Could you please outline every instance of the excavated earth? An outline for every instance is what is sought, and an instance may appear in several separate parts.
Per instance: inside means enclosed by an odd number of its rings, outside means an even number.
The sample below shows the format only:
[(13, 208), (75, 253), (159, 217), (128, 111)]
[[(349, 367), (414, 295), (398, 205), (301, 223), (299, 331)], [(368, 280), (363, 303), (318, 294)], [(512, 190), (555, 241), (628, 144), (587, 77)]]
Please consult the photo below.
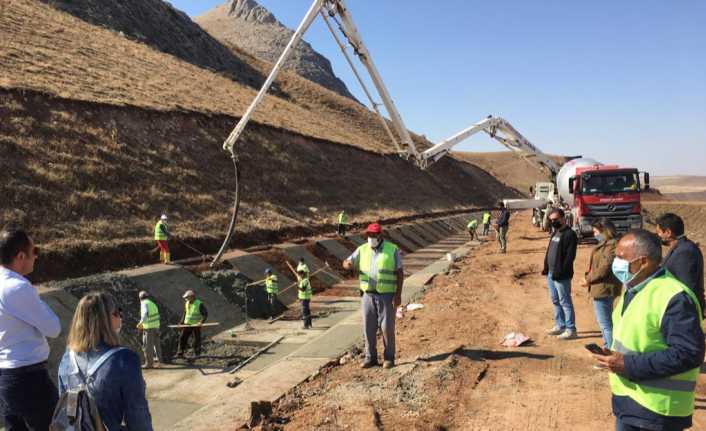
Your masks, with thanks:
[[(582, 345), (599, 341), (600, 334), (586, 290), (579, 285), (579, 275), (574, 280), (573, 298), (576, 309), (579, 340), (561, 341), (544, 334), (545, 329), (552, 326), (552, 308), (540, 270), (548, 236), (529, 225), (529, 213), (514, 216), (510, 231), (508, 255), (500, 255), (491, 240), (458, 264), (458, 271), (436, 278), (431, 289), (420, 299), (424, 309), (406, 313), (398, 323), (398, 367), (388, 371), (377, 368), (362, 371), (358, 366), (360, 356), (355, 352), (346, 356), (337, 364), (326, 368), (316, 377), (294, 389), (275, 405), (274, 414), (258, 430), (295, 430), (306, 429), (329, 430), (523, 430), (607, 430), (613, 428), (607, 373), (592, 369), (593, 362)], [(697, 403), (693, 430), (706, 429), (706, 377), (702, 376), (697, 388)], [(526, 333), (533, 341), (527, 347), (507, 348), (498, 345), (505, 334), (516, 331)], [(590, 245), (580, 245), (576, 265), (576, 274), (582, 274), (588, 262)]]

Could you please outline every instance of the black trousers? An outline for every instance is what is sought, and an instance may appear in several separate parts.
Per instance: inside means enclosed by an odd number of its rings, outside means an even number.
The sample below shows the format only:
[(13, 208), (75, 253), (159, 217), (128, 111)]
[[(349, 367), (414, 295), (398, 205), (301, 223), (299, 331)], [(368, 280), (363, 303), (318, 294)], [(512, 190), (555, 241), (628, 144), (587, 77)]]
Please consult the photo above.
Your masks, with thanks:
[(194, 341), (193, 346), (195, 355), (198, 356), (201, 354), (201, 327), (189, 327), (187, 328), (183, 328), (179, 341), (178, 349), (177, 354), (184, 354), (188, 347), (188, 343), (190, 338), (193, 333), (194, 337)]
[(488, 223), (483, 225), (483, 235), (486, 236), (489, 234), (490, 224), (491, 223)]
[(276, 309), (276, 301), (277, 295), (274, 293), (267, 293), (268, 299), (269, 316), (272, 317), (276, 316), (275, 315)]
[(310, 300), (306, 299), (305, 300), (301, 300), (302, 312), (302, 319), (306, 328), (308, 328), (312, 326), (312, 319), (310, 309)]
[(45, 363), (40, 365), (35, 365), (12, 370), (0, 369), (0, 413), (4, 419), (6, 431), (47, 431), (51, 422), (54, 410), (58, 401), (58, 391), (50, 377)]
[(338, 234), (341, 236), (345, 236), (346, 232), (346, 226), (348, 225), (342, 224), (338, 224)]

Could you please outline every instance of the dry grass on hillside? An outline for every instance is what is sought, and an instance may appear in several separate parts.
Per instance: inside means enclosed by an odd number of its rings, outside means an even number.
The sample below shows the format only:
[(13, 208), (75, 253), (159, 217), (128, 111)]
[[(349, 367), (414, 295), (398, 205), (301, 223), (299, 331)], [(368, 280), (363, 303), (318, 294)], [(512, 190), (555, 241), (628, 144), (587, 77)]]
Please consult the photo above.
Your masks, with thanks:
[[(29, 89), (71, 99), (117, 105), (135, 106), (163, 111), (192, 111), (240, 116), (255, 95), (254, 90), (123, 37), (114, 32), (94, 26), (33, 0), (5, 0), (0, 10), (0, 27), (3, 33), (3, 43), (0, 47), (0, 87), (8, 89)], [(255, 121), (308, 136), (379, 152), (390, 153), (393, 149), (377, 119), (362, 106), (291, 74), (283, 78), (281, 85), (291, 90), (297, 103), (269, 95), (254, 116)]]

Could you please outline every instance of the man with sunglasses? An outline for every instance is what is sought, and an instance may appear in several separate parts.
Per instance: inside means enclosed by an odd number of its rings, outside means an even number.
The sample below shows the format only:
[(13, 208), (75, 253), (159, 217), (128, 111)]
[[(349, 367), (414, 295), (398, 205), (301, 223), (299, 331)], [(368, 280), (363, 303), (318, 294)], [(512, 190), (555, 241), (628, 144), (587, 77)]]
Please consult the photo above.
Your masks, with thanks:
[(41, 300), (37, 291), (25, 277), (33, 271), (35, 262), (39, 252), (26, 232), (20, 229), (7, 229), (0, 231), (0, 413), (3, 417), (6, 431), (21, 430), (44, 430), (48, 429), (58, 397), (58, 391), (48, 374), (47, 361), (50, 349), (45, 337), (56, 338), (60, 333), (61, 329), (59, 317)]

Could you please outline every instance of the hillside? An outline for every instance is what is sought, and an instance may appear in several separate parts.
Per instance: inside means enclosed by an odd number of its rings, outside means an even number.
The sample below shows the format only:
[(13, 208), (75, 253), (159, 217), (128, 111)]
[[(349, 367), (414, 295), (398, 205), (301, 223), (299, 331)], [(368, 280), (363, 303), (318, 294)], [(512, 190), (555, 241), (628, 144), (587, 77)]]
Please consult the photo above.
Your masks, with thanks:
[(651, 181), (652, 185), (660, 190), (665, 197), (678, 201), (706, 201), (706, 176), (652, 176)]
[[(0, 46), (0, 182), (0, 225), (15, 221), (27, 226), (47, 253), (42, 266), (49, 273), (57, 267), (79, 274), (94, 269), (119, 268), (154, 260), (150, 231), (158, 214), (169, 213), (177, 236), (207, 251), (218, 245), (227, 226), (233, 181), (230, 162), (220, 145), (255, 92), (250, 88), (32, 0), (14, 0), (1, 8), (0, 23), (6, 43)], [(243, 209), (235, 244), (240, 246), (320, 231), (329, 224), (342, 207), (358, 222), (492, 205), (496, 199), (513, 193), (481, 169), (448, 157), (425, 172), (394, 156), (380, 155), (391, 150), (374, 118), (358, 104), (292, 74), (285, 74), (283, 86), (301, 93), (288, 101), (270, 95), (245, 133), (239, 152), (243, 173)]]
[(117, 1), (94, 0), (40, 0), (60, 10), (71, 14), (89, 23), (111, 29), (133, 40), (142, 42), (158, 50), (172, 55), (197, 66), (218, 72), (248, 86), (259, 87), (265, 81), (265, 76), (255, 70), (248, 64), (240, 59), (196, 24), (184, 13), (175, 8), (168, 2), (161, 0)]
[[(262, 60), (273, 63), (277, 61), (294, 32), (279, 22), (273, 14), (254, 0), (230, 0), (195, 18), (195, 22), (217, 39), (226, 43), (234, 45)], [(354, 99), (347, 87), (334, 73), (330, 61), (318, 52), (306, 41), (301, 41), (293, 51), (284, 67), (343, 96)]]
[[(526, 161), (509, 151), (501, 152), (452, 152), (453, 156), (458, 159), (472, 164), (486, 171), (495, 177), (501, 182), (509, 187), (513, 188), (525, 195), (529, 195), (529, 190), (536, 182), (549, 181), (551, 180), (549, 175), (542, 172), (534, 165)], [(559, 163), (563, 162), (563, 157), (554, 157)]]

